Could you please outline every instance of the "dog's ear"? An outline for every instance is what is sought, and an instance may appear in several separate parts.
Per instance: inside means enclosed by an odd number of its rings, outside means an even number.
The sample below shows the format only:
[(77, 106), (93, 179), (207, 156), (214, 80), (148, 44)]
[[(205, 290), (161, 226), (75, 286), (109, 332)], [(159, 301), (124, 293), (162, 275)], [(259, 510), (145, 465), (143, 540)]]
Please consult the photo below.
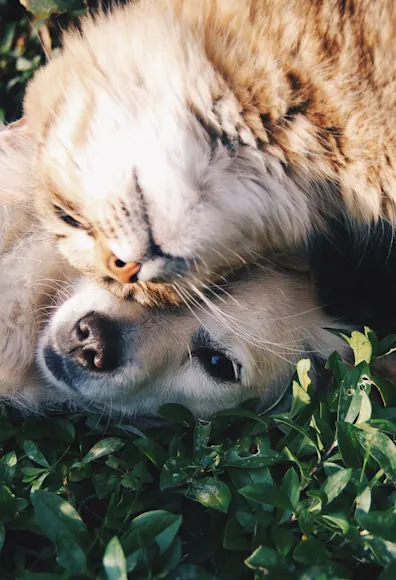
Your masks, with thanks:
[(7, 125), (0, 125), (0, 148), (5, 152), (11, 150), (20, 149), (25, 150), (28, 142), (30, 142), (30, 135), (26, 120), (23, 118)]
[(31, 203), (32, 193), (32, 189), (34, 184), (32, 167), (33, 155), (33, 147), (34, 143), (25, 120), (22, 119), (7, 126), (0, 126), (0, 205), (11, 205), (28, 202)]
[(306, 246), (301, 245), (301, 246), (287, 252), (281, 253), (273, 252), (268, 258), (276, 265), (280, 268), (290, 271), (309, 274), (310, 270), (310, 260), (309, 251)]

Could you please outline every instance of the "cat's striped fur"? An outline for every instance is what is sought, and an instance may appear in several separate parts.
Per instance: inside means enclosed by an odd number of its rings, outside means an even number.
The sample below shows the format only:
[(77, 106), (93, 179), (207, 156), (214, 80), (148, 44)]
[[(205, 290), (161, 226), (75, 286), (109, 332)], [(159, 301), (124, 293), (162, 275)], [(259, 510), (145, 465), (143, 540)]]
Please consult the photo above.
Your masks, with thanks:
[[(270, 249), (284, 249), (308, 237), (312, 230), (325, 227), (323, 218), (344, 211), (352, 218), (369, 222), (381, 216), (394, 222), (396, 193), (396, 3), (392, 0), (142, 0), (93, 19), (83, 19), (80, 30), (66, 33), (62, 52), (37, 73), (27, 92), (24, 111), (36, 144), (36, 169), (41, 180), (37, 203), (44, 225), (57, 235), (60, 249), (74, 265), (123, 297), (133, 292), (139, 301), (187, 299), (202, 286)], [(112, 256), (121, 263), (138, 264), (137, 284), (122, 284), (109, 266)], [(66, 216), (81, 224), (79, 229), (61, 221)]]

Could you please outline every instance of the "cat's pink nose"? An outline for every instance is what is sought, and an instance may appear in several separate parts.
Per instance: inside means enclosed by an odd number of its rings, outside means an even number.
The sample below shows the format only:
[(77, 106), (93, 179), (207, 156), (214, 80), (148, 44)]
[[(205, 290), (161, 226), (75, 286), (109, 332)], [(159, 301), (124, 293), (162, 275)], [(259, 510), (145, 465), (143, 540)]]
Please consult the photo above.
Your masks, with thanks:
[(137, 281), (136, 277), (141, 268), (140, 264), (136, 262), (128, 262), (126, 263), (116, 257), (117, 256), (112, 255), (109, 260), (108, 267), (111, 272), (116, 280), (123, 284), (130, 283)]

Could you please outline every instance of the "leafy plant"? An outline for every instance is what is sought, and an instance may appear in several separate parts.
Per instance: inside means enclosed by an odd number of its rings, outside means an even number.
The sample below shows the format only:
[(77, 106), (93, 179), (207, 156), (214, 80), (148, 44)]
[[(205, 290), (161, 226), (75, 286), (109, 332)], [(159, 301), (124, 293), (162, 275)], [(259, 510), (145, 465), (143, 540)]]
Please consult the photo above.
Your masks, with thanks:
[(209, 421), (194, 421), (189, 411), (177, 405), (165, 405), (159, 413), (165, 420), (162, 426), (141, 431), (136, 426), (101, 424), (97, 417), (79, 418), (22, 418), (15, 410), (3, 407), (0, 419), (0, 500), (1, 578), (35, 580), (70, 579), (202, 579), (293, 578), (304, 579), (394, 578), (396, 554), (396, 387), (373, 374), (373, 366), (396, 345), (395, 337), (379, 342), (367, 328), (365, 334), (354, 332), (351, 337), (344, 335), (355, 355), (355, 366), (347, 365), (336, 352), (328, 359), (329, 387), (324, 394), (314, 390), (309, 377), (309, 361), (300, 361), (286, 407), (264, 415), (255, 412), (255, 401), (236, 409), (220, 412)]

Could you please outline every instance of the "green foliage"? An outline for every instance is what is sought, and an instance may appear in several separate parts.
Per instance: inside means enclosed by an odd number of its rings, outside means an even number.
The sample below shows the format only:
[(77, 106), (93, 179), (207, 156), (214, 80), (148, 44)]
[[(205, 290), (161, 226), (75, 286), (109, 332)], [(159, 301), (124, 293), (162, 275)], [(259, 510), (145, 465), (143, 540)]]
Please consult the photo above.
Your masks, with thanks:
[(148, 579), (279, 579), (394, 578), (396, 553), (396, 449), (395, 445), (396, 387), (373, 375), (373, 362), (394, 348), (394, 339), (381, 345), (367, 329), (364, 335), (357, 332), (345, 337), (355, 354), (355, 366), (349, 366), (335, 353), (327, 363), (331, 376), (327, 393), (317, 393), (312, 386), (308, 361), (300, 361), (286, 411), (279, 408), (266, 415), (256, 414), (254, 402), (218, 414), (209, 421), (194, 421), (189, 411), (177, 405), (166, 405), (161, 409), (164, 425), (141, 432), (137, 427), (101, 425), (98, 418), (22, 418), (15, 410), (2, 407), (0, 419), (1, 458), (0, 463), (0, 567), (2, 579)]

